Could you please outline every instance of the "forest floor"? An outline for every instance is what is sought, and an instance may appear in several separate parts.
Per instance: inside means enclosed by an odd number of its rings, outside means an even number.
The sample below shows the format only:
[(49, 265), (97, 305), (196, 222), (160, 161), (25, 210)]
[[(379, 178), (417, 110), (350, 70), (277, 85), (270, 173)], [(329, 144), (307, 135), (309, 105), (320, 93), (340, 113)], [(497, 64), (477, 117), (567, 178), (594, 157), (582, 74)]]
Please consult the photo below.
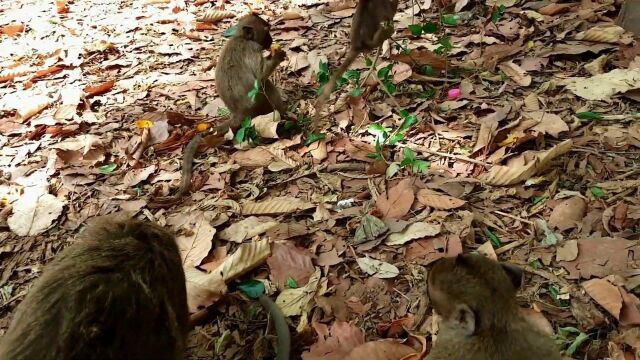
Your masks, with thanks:
[[(376, 339), (412, 337), (428, 349), (435, 327), (425, 288), (429, 265), (444, 256), (475, 251), (525, 268), (525, 282), (517, 298), (531, 322), (555, 337), (568, 359), (640, 359), (640, 145), (640, 46), (614, 22), (620, 7), (613, 1), (558, 3), (509, 0), (422, 2), (400, 1), (392, 40), (384, 45), (375, 70), (367, 77), (373, 53), (359, 58), (335, 91), (316, 132), (308, 131), (317, 90), (343, 59), (356, 0), (253, 1), (250, 6), (272, 24), (272, 36), (288, 56), (272, 77), (286, 97), (297, 122), (267, 116), (255, 119), (230, 141), (214, 146), (202, 145), (196, 159), (192, 193), (181, 201), (158, 205), (158, 198), (176, 193), (184, 146), (194, 134), (224, 120), (228, 113), (215, 89), (215, 60), (238, 18), (249, 10), (241, 1), (197, 2), (178, 0), (126, 0), (76, 1), (26, 0), (0, 3), (0, 335), (7, 331), (13, 312), (48, 261), (69, 244), (88, 218), (121, 211), (162, 224), (176, 232), (187, 272), (190, 303), (194, 311), (210, 305), (210, 319), (190, 334), (189, 354), (191, 359), (240, 359), (269, 357), (271, 335), (264, 311), (246, 295), (265, 287), (290, 318), (297, 356), (306, 359), (368, 358), (387, 344)], [(237, 274), (221, 283), (211, 277), (219, 266), (230, 266)], [(365, 354), (360, 344), (374, 342)]]

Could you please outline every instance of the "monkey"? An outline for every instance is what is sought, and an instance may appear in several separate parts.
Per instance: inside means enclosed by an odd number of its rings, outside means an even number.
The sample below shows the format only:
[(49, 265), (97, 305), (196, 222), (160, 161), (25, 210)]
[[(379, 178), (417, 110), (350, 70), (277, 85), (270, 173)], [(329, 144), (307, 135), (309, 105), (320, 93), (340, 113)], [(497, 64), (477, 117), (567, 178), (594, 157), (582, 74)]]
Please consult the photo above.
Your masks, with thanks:
[(521, 315), (515, 297), (522, 280), (522, 269), (510, 264), (497, 262), (477, 254), (462, 254), (455, 257), (443, 258), (436, 262), (428, 275), (428, 287), (427, 292), (434, 309), (442, 318), (437, 339), (427, 359), (432, 360), (529, 360), (539, 359), (560, 360), (560, 354), (551, 338), (536, 329)]
[(344, 73), (361, 53), (371, 51), (377, 48), (379, 55), (383, 42), (390, 38), (394, 31), (392, 22), (398, 7), (398, 0), (359, 0), (352, 21), (350, 36), (350, 48), (342, 65), (337, 69), (324, 86), (320, 95), (317, 100), (315, 105), (316, 111), (316, 117), (319, 117), (320, 111), (328, 99), (336, 84), (337, 80), (341, 78)]
[[(285, 51), (279, 48), (271, 49), (271, 54), (265, 58), (262, 54), (263, 50), (270, 49), (273, 42), (270, 32), (270, 24), (255, 13), (251, 13), (240, 18), (237, 25), (235, 34), (229, 39), (221, 51), (215, 74), (216, 87), (221, 98), (231, 113), (231, 118), (227, 129), (236, 130), (245, 118), (267, 114), (275, 110), (284, 116), (287, 109), (279, 91), (269, 78), (276, 68), (286, 57)], [(254, 100), (248, 95), (258, 85), (260, 89)]]
[(152, 223), (126, 219), (122, 216), (108, 216), (93, 219), (78, 237), (80, 241), (73, 243), (59, 253), (44, 269), (42, 274), (19, 305), (7, 333), (0, 340), (0, 360), (96, 360), (151, 359), (181, 360), (185, 358), (185, 346), (188, 329), (188, 310), (185, 280), (180, 254), (173, 234)]

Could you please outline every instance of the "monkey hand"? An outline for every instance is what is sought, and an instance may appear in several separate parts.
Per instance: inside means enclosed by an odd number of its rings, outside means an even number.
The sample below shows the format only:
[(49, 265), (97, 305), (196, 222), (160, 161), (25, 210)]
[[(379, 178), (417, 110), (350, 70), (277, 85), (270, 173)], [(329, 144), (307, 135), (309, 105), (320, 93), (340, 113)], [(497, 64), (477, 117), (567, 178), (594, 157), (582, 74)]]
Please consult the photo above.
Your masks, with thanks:
[(272, 58), (273, 58), (275, 62), (280, 63), (284, 61), (286, 57), (286, 52), (280, 48), (279, 47), (277, 48), (272, 49)]

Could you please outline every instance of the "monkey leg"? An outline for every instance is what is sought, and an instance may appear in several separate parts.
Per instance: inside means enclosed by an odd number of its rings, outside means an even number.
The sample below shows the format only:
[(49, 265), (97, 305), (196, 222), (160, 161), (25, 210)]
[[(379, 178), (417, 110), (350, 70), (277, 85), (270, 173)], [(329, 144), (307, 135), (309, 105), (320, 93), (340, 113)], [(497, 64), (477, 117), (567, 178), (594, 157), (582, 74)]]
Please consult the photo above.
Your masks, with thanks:
[(279, 112), (281, 116), (285, 116), (287, 111), (287, 107), (283, 100), (279, 90), (269, 79), (263, 82), (263, 90), (257, 97), (253, 108), (252, 109), (252, 117), (267, 114), (275, 110)]

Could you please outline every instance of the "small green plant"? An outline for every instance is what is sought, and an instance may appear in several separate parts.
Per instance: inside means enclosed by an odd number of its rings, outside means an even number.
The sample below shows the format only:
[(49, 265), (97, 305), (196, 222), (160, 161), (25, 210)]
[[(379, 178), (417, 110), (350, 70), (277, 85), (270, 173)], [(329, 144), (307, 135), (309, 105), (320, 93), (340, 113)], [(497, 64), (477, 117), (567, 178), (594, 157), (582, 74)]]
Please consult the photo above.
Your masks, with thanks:
[(567, 356), (572, 356), (583, 343), (589, 339), (589, 334), (582, 332), (578, 329), (574, 327), (564, 327), (558, 329), (557, 335), (555, 337), (558, 344), (563, 347), (568, 346), (565, 352)]
[(391, 72), (393, 68), (393, 64), (390, 64), (378, 70), (377, 75), (379, 79), (383, 84), (388, 92), (388, 93), (392, 95), (396, 93), (397, 90), (395, 85), (393, 84), (392, 79), (392, 74)]
[(261, 83), (257, 78), (254, 82), (254, 84), (253, 88), (249, 91), (248, 95), (249, 99), (251, 99), (252, 102), (255, 102), (256, 98), (261, 91)]
[(418, 122), (416, 116), (411, 114), (405, 110), (401, 110), (399, 114), (403, 120), (402, 124), (393, 132), (390, 128), (386, 128), (380, 124), (371, 124), (368, 128), (368, 132), (376, 137), (375, 149), (375, 153), (371, 154), (368, 154), (368, 157), (378, 160), (385, 160), (382, 151), (384, 145), (395, 145), (400, 141), (404, 140), (404, 135), (411, 126)]
[(500, 248), (502, 245), (502, 243), (498, 235), (490, 229), (486, 229), (485, 231), (488, 237), (494, 248)]
[(455, 26), (458, 25), (459, 20), (459, 16), (456, 14), (443, 14), (441, 18), (441, 21), (443, 25), (451, 26)]
[(604, 191), (599, 187), (593, 186), (590, 190), (593, 196), (598, 199), (604, 197), (605, 195)]
[(404, 157), (400, 165), (401, 168), (406, 168), (410, 169), (412, 173), (416, 174), (421, 173), (426, 173), (430, 166), (430, 164), (428, 161), (416, 159), (416, 156), (412, 149), (405, 147), (403, 150)]
[(237, 143), (241, 143), (245, 141), (249, 141), (252, 142), (256, 141), (258, 137), (257, 132), (255, 128), (251, 123), (251, 117), (247, 117), (242, 121), (241, 126), (238, 130), (235, 135), (235, 139)]
[(299, 287), (298, 282), (297, 284), (296, 280), (289, 276), (287, 279), (287, 286), (292, 289), (295, 289)]
[(427, 23), (419, 24), (412, 24), (408, 26), (408, 28), (412, 36), (417, 37), (421, 36), (423, 34), (432, 34), (437, 32), (438, 30), (438, 26), (436, 23), (432, 22), (425, 22)]
[(506, 6), (503, 4), (501, 4), (501, 5), (495, 8), (492, 13), (491, 19), (494, 24), (498, 22), (502, 17), (504, 14), (506, 10)]
[(445, 55), (449, 53), (453, 48), (453, 44), (451, 42), (450, 37), (446, 36), (443, 36), (439, 38), (437, 43), (439, 44), (438, 48), (436, 48), (435, 52), (440, 55)]
[(579, 112), (581, 113), (577, 113), (576, 116), (577, 117), (582, 120), (601, 120), (603, 119), (603, 115), (598, 113), (590, 112)]
[(242, 282), (238, 285), (238, 289), (239, 289), (248, 296), (253, 299), (256, 299), (265, 294), (265, 284), (257, 280), (251, 279), (253, 280), (247, 280)]
[(304, 143), (305, 146), (308, 146), (314, 143), (325, 139), (327, 134), (321, 133), (312, 132), (307, 135), (305, 140)]
[(118, 165), (114, 163), (110, 163), (105, 165), (104, 165), (99, 168), (100, 172), (104, 174), (109, 174), (113, 172), (116, 168), (117, 166)]

